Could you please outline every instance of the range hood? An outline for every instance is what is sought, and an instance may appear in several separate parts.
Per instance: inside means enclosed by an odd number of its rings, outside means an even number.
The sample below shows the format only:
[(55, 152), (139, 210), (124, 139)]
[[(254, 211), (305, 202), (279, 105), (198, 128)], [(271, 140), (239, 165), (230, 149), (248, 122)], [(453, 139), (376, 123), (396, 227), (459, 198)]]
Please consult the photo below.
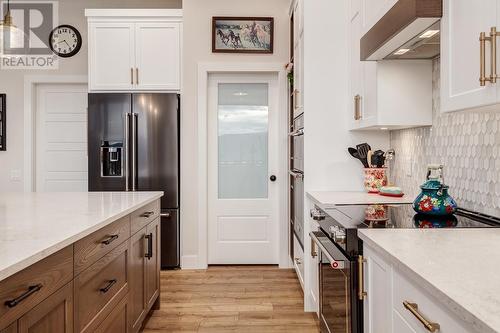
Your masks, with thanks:
[(399, 0), (361, 39), (360, 52), (361, 60), (366, 61), (374, 61), (388, 59), (431, 59), (440, 54), (440, 21), (443, 12), (442, 0)]

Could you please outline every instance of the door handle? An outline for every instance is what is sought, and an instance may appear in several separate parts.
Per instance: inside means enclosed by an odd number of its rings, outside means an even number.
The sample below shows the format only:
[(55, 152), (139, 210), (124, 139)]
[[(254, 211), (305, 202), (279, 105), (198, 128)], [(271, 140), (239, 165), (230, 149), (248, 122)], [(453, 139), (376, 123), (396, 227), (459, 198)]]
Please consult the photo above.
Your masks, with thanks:
[(361, 107), (361, 97), (359, 94), (354, 96), (354, 120), (359, 120), (362, 118), (360, 109)]
[(367, 293), (368, 292), (364, 291), (364, 264), (366, 261), (362, 255), (358, 256), (358, 299), (362, 302), (367, 295)]
[(132, 127), (132, 178), (132, 191), (136, 191), (137, 171), (137, 141), (137, 126), (138, 114), (134, 113), (133, 112)]
[(150, 234), (145, 236), (145, 237), (147, 241), (147, 252), (145, 255), (145, 257), (149, 260), (152, 258), (153, 254), (153, 243), (152, 245), (153, 236), (151, 232)]
[[(480, 45), (480, 86), (485, 86), (487, 81), (493, 84), (497, 83), (497, 61), (496, 57), (497, 53), (497, 44), (496, 39), (498, 35), (496, 27), (492, 27), (490, 30), (489, 36), (487, 37), (485, 32), (481, 32), (479, 37)], [(491, 46), (490, 51), (491, 60), (490, 61), (490, 75), (488, 78), (486, 75), (486, 42), (490, 42)]]
[(130, 164), (129, 155), (130, 135), (129, 136), (130, 122), (130, 113), (126, 113), (125, 124), (124, 134), (125, 138), (125, 183), (126, 191), (129, 191), (129, 162)]
[(294, 177), (296, 179), (298, 178), (303, 179), (304, 177), (305, 176), (301, 173), (293, 171), (289, 171), (290, 176)]
[(132, 85), (134, 85), (134, 72), (133, 68), (130, 68), (131, 86)]
[(271, 182), (275, 182), (277, 179), (278, 178), (274, 175), (272, 175), (271, 177), (270, 175), (270, 180)]
[(140, 69), (136, 68), (136, 85), (139, 85), (139, 70)]
[(160, 217), (169, 218), (171, 217), (171, 214), (169, 213), (162, 213), (161, 212)]

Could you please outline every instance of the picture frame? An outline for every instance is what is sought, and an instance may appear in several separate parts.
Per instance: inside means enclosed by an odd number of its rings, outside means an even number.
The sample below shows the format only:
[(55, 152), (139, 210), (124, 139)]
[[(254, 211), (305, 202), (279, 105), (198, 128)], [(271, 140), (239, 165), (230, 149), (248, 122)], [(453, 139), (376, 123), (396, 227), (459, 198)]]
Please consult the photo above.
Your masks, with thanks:
[(212, 18), (212, 53), (229, 53), (252, 54), (273, 54), (274, 50), (274, 17), (240, 17), (218, 16)]
[(6, 94), (0, 94), (0, 151), (6, 151)]

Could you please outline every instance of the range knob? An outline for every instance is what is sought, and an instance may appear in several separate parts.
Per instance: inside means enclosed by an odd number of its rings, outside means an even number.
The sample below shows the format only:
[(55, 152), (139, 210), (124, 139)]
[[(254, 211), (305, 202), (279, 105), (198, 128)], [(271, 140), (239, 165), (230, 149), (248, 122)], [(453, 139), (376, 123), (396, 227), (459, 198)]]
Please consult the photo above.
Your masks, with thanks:
[(316, 221), (320, 221), (325, 219), (325, 214), (324, 214), (318, 209), (311, 209), (310, 214), (311, 218)]

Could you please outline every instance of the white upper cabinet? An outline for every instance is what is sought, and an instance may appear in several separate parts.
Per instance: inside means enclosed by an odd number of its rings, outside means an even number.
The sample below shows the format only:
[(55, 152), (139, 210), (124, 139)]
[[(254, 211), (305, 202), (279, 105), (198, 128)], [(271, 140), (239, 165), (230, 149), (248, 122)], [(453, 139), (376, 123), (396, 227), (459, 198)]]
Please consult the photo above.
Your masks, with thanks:
[[(479, 38), (482, 31), (489, 37), (490, 28), (500, 26), (498, 22), (500, 18), (497, 14), (497, 0), (483, 0), (479, 1), (461, 0), (443, 0), (443, 9), (441, 47), (441, 107), (444, 112), (453, 111), (484, 106), (499, 103), (500, 92), (498, 92), (500, 81), (495, 84), (487, 82), (485, 86), (480, 86), (480, 45)], [(489, 77), (491, 73), (490, 68), (491, 61), (490, 50), (490, 45), (489, 41), (486, 46), (485, 59), (486, 76)]]
[(398, 0), (359, 0), (362, 1), (362, 11), (363, 15), (362, 24), (362, 31), (363, 35), (373, 27), (392, 7), (396, 4)]
[(116, 22), (110, 23), (100, 22), (93, 24), (90, 28), (89, 38), (91, 41), (91, 46), (89, 49), (89, 64), (90, 90), (129, 90), (133, 88), (133, 71), (135, 67), (134, 24), (130, 23), (122, 23)]
[(139, 9), (130, 10), (122, 9), (92, 9), (86, 10), (89, 26), (89, 91), (180, 91), (181, 83), (181, 51), (182, 10), (176, 10), (154, 9), (155, 10)]
[(146, 23), (136, 23), (136, 69), (137, 67), (136, 80), (137, 88), (147, 90), (178, 90), (180, 87), (180, 62), (181, 64), (180, 43), (181, 38), (180, 31), (180, 25), (175, 23)]
[[(348, 126), (352, 130), (397, 129), (432, 125), (432, 62), (427, 60), (392, 60), (377, 62), (360, 60), (360, 40), (363, 34), (362, 23), (366, 4), (359, 6), (358, 1), (352, 1), (350, 12), (350, 48), (349, 52), (350, 64), (350, 105), (348, 112), (350, 121)], [(390, 2), (384, 1), (385, 7)]]

